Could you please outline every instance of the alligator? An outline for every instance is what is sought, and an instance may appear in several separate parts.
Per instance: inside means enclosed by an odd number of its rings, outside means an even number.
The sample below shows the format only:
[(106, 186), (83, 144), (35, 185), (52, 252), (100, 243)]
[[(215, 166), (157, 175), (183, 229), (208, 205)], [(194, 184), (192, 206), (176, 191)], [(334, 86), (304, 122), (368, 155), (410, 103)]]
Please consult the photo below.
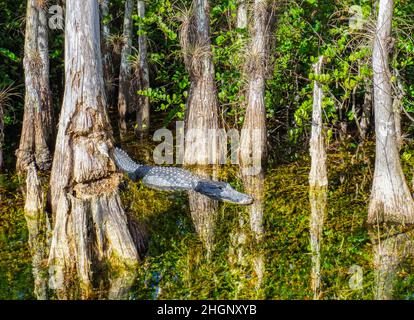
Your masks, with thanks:
[(132, 160), (126, 152), (119, 148), (114, 148), (113, 154), (116, 165), (121, 171), (127, 174), (132, 181), (142, 180), (143, 184), (153, 189), (169, 191), (194, 191), (215, 200), (245, 205), (249, 205), (253, 203), (253, 198), (249, 195), (237, 191), (226, 182), (206, 179), (194, 174), (187, 170), (175, 167), (151, 166), (139, 164)]

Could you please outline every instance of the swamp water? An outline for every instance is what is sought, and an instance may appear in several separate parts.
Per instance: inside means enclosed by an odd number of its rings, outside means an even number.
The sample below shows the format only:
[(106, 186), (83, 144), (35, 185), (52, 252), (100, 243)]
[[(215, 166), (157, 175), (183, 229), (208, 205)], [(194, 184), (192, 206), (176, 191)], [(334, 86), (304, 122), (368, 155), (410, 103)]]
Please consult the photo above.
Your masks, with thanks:
[[(263, 178), (243, 179), (237, 166), (233, 166), (220, 170), (218, 178), (230, 182), (237, 190), (246, 190), (256, 198), (255, 204), (249, 208), (221, 202), (215, 215), (213, 242), (211, 252), (207, 257), (205, 247), (199, 239), (192, 220), (187, 193), (168, 193), (149, 189), (140, 183), (125, 182), (121, 187), (121, 196), (125, 209), (140, 223), (146, 226), (149, 237), (149, 248), (138, 269), (136, 281), (128, 294), (129, 299), (311, 299), (315, 297), (322, 299), (372, 299), (381, 298), (414, 299), (414, 265), (412, 260), (414, 248), (411, 232), (390, 234), (386, 237), (377, 237), (375, 231), (368, 232), (366, 224), (367, 208), (373, 168), (373, 156), (352, 150), (328, 155), (329, 185), (326, 196), (327, 205), (321, 234), (316, 245), (311, 245), (311, 209), (308, 184), (309, 160), (306, 156), (287, 164), (269, 165)], [(32, 259), (28, 245), (29, 233), (23, 211), (24, 204), (18, 179), (10, 175), (0, 175), (0, 299), (35, 299)], [(36, 262), (36, 270), (48, 264), (45, 260)], [(315, 294), (315, 282), (318, 287)]]

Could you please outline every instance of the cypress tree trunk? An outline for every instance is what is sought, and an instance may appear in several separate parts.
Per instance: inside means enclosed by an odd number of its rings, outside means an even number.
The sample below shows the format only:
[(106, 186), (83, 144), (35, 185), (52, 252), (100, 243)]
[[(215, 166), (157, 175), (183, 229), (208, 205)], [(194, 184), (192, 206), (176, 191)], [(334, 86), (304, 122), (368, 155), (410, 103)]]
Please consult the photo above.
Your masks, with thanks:
[(125, 135), (127, 130), (126, 123), (126, 114), (128, 110), (128, 106), (131, 101), (129, 91), (130, 93), (131, 69), (131, 65), (128, 59), (131, 54), (132, 50), (133, 23), (132, 19), (133, 9), (134, 0), (125, 0), (125, 10), (123, 32), (123, 45), (121, 55), (121, 60), (119, 78), (118, 108), (119, 118), (119, 127), (121, 138)]
[[(312, 124), (310, 145), (311, 167), (309, 178), (309, 183), (310, 187), (309, 196), (311, 208), (310, 229), (310, 241), (312, 257), (312, 280), (311, 284), (314, 295), (314, 299), (319, 299), (321, 292), (320, 248), (322, 239), (324, 221), (326, 213), (327, 197), (327, 189), (328, 183), (326, 161), (326, 155), (323, 130), (322, 105), (323, 99), (323, 92), (321, 84), (316, 81), (314, 82)], [(322, 55), (314, 66), (314, 71), (315, 75), (320, 75), (323, 63)]]
[[(185, 126), (184, 164), (204, 166), (218, 163), (219, 156), (218, 147), (218, 105), (217, 94), (214, 79), (214, 67), (212, 61), (212, 55), (210, 38), (209, 13), (209, 4), (207, 0), (194, 0), (192, 14), (183, 24), (180, 36), (181, 43), (184, 53), (185, 65), (190, 75), (191, 85), (186, 109)], [(190, 192), (189, 196), (190, 202), (190, 208), (197, 232), (207, 249), (207, 255), (210, 254), (213, 246), (214, 224), (217, 208), (217, 202), (197, 193)], [(209, 174), (203, 167), (196, 168), (196, 173), (209, 178)]]
[[(311, 188), (325, 188), (328, 184), (326, 161), (326, 153), (324, 140), (322, 111), (323, 95), (322, 85), (317, 81), (314, 82), (313, 99), (312, 126), (310, 144), (311, 168), (309, 176), (309, 183)], [(315, 75), (320, 75), (322, 70), (323, 59), (322, 55), (314, 66)]]
[(22, 131), (19, 148), (16, 153), (17, 157), (17, 162), (16, 166), (18, 172), (24, 173), (31, 163), (35, 162), (37, 168), (41, 170), (46, 170), (50, 168), (51, 159), (50, 154), (50, 149), (51, 139), (53, 132), (52, 105), (49, 81), (48, 33), (46, 8), (42, 7), (45, 3), (35, 0), (28, 0), (27, 7), (24, 58), (25, 82), (25, 105)]
[(35, 0), (28, 0), (27, 3), (24, 60), (25, 84), (25, 95), (23, 124), (19, 148), (16, 153), (17, 157), (17, 172), (21, 175), (26, 175), (26, 183), (23, 191), (25, 198), (25, 213), (29, 234), (29, 246), (31, 250), (33, 266), (33, 273), (35, 284), (35, 294), (38, 299), (47, 299), (46, 280), (42, 264), (47, 254), (46, 226), (47, 218), (45, 211), (45, 201), (46, 195), (42, 188), (43, 178), (41, 178), (38, 171), (46, 171), (50, 169), (51, 161), (50, 150), (53, 132), (53, 121), (52, 102), (49, 79), (48, 32), (46, 2)]
[(267, 47), (268, 25), (267, 0), (255, 0), (253, 10), (253, 19), (251, 27), (252, 36), (250, 49), (246, 60), (245, 69), (247, 80), (247, 105), (245, 117), (240, 140), (240, 157), (242, 166), (245, 170), (249, 170), (251, 174), (258, 174), (262, 169), (262, 164), (265, 160), (267, 156), (266, 114), (264, 97), (265, 91), (265, 71), (267, 60)]
[(185, 55), (185, 61), (186, 67), (190, 75), (191, 85), (187, 104), (185, 120), (186, 127), (185, 140), (184, 163), (189, 164), (206, 165), (218, 162), (218, 136), (216, 136), (218, 131), (218, 106), (217, 93), (214, 78), (214, 67), (212, 61), (212, 56), (210, 36), (209, 15), (209, 5), (207, 0), (195, 0), (193, 4), (193, 14), (185, 25), (181, 33), (181, 42)]
[[(147, 57), (147, 36), (145, 32), (142, 27), (139, 27), (138, 45), (139, 49), (139, 60), (137, 73), (137, 77), (139, 80), (139, 84), (138, 86), (139, 90), (147, 90), (149, 87), (149, 73)], [(149, 98), (146, 96), (137, 95), (137, 100), (137, 135), (141, 138), (147, 136), (150, 124), (150, 107)], [(142, 0), (138, 0), (137, 4), (138, 6), (138, 16), (143, 19), (145, 16), (145, 2)]]
[(398, 223), (414, 223), (414, 203), (405, 179), (400, 162), (400, 157), (397, 144), (396, 130), (394, 112), (392, 104), (392, 92), (389, 65), (389, 54), (388, 45), (391, 33), (393, 12), (393, 0), (380, 0), (379, 5), (379, 11), (373, 52), (374, 92), (374, 102), (376, 137), (376, 154), (375, 169), (368, 214), (368, 222), (372, 224), (385, 222)]
[(94, 273), (92, 272), (107, 267), (110, 275), (110, 298), (123, 296), (131, 284), (133, 270), (139, 258), (136, 247), (127, 225), (127, 218), (122, 207), (118, 192), (120, 178), (111, 155), (112, 146), (112, 133), (108, 119), (103, 77), (100, 40), (99, 9), (97, 0), (71, 0), (66, 2), (65, 54), (65, 65), (66, 83), (51, 177), (51, 202), (55, 220), (49, 259), (50, 288), (55, 289), (59, 298), (91, 297), (94, 281), (97, 275), (103, 274), (102, 270)]

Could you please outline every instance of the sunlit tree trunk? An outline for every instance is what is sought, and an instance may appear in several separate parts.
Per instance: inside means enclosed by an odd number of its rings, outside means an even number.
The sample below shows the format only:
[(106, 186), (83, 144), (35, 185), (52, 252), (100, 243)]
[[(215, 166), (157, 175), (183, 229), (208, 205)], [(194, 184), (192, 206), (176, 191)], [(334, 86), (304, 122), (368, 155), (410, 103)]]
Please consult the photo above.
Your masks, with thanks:
[(23, 173), (32, 162), (35, 162), (36, 167), (42, 170), (47, 170), (51, 165), (50, 149), (49, 149), (53, 130), (52, 119), (52, 105), (49, 81), (48, 31), (46, 8), (42, 7), (46, 2), (34, 0), (28, 0), (27, 8), (24, 59), (25, 81), (25, 102), (23, 124), (19, 148), (16, 153), (17, 157), (17, 171)]
[(414, 223), (414, 203), (405, 179), (400, 162), (400, 157), (397, 145), (395, 121), (392, 99), (392, 92), (389, 65), (389, 58), (388, 45), (391, 33), (393, 12), (393, 0), (380, 0), (379, 5), (379, 11), (373, 51), (374, 108), (375, 114), (376, 144), (376, 154), (375, 169), (368, 214), (368, 222), (372, 224), (384, 222), (405, 223)]
[(118, 110), (119, 116), (119, 128), (121, 137), (123, 137), (126, 133), (127, 128), (126, 123), (126, 116), (131, 99), (130, 94), (131, 68), (131, 64), (129, 58), (132, 52), (133, 23), (132, 16), (133, 12), (133, 8), (134, 0), (125, 0), (125, 9), (123, 31), (123, 45), (121, 53), (121, 60), (119, 76)]
[[(138, 46), (139, 52), (137, 74), (137, 78), (139, 83), (138, 88), (140, 90), (147, 90), (149, 87), (149, 73), (147, 57), (147, 38), (146, 31), (141, 27), (139, 27)], [(149, 97), (141, 95), (137, 95), (137, 133), (140, 138), (145, 137), (148, 133), (149, 128), (150, 124), (150, 108)], [(137, 4), (138, 6), (138, 15), (141, 19), (145, 18), (145, 2), (142, 0), (138, 0)]]
[(108, 118), (104, 86), (100, 42), (99, 8), (97, 0), (72, 0), (66, 2), (65, 47), (65, 75), (66, 81), (63, 104), (60, 118), (51, 179), (51, 202), (55, 219), (49, 259), (49, 285), (57, 294), (59, 298), (87, 298), (92, 296), (93, 284), (98, 276), (103, 277), (103, 269), (109, 272), (109, 298), (123, 298), (133, 279), (133, 271), (139, 259), (136, 246), (129, 230), (118, 192), (120, 178), (111, 155), (112, 147), (112, 133)]
[(251, 32), (252, 36), (251, 43), (248, 53), (244, 70), (247, 78), (247, 104), (244, 122), (241, 135), (240, 146), (240, 157), (242, 166), (252, 174), (258, 174), (262, 169), (262, 165), (267, 156), (267, 144), (265, 98), (265, 77), (267, 58), (268, 24), (267, 0), (255, 0), (253, 8), (253, 17), (251, 25)]
[[(312, 188), (325, 188), (328, 184), (326, 162), (326, 153), (324, 140), (323, 127), (322, 107), (323, 101), (323, 91), (322, 86), (317, 80), (314, 83), (313, 97), (312, 126), (310, 144), (311, 166), (311, 170), (309, 176), (309, 183)], [(324, 58), (321, 56), (318, 61), (314, 66), (315, 75), (320, 75), (322, 68)]]
[[(218, 106), (217, 93), (214, 80), (214, 67), (212, 61), (210, 34), (209, 4), (207, 0), (194, 0), (191, 16), (183, 24), (180, 36), (181, 43), (184, 53), (185, 64), (190, 76), (190, 90), (186, 108), (185, 127), (184, 164), (204, 166), (218, 163)], [(207, 254), (211, 252), (213, 244), (214, 224), (217, 206), (217, 202), (197, 193), (190, 192), (190, 208), (196, 229), (207, 249)], [(198, 174), (208, 177), (208, 173), (202, 168), (196, 168)]]
[(51, 162), (50, 150), (53, 132), (52, 101), (49, 79), (48, 27), (46, 2), (35, 0), (27, 0), (24, 57), (25, 91), (24, 116), (19, 148), (16, 153), (17, 157), (17, 172), (22, 176), (26, 176), (26, 181), (23, 191), (25, 198), (25, 213), (29, 234), (29, 246), (32, 254), (33, 270), (35, 285), (34, 291), (37, 299), (46, 299), (46, 278), (42, 269), (42, 262), (47, 256), (46, 226), (47, 218), (45, 211), (45, 201), (46, 195), (42, 187), (43, 182), (39, 172), (50, 170)]
[[(310, 239), (312, 258), (312, 288), (314, 295), (314, 299), (319, 299), (321, 291), (320, 248), (322, 239), (324, 220), (326, 214), (327, 196), (327, 188), (328, 184), (326, 160), (326, 153), (324, 140), (322, 111), (323, 97), (323, 92), (322, 85), (317, 81), (314, 82), (313, 101), (312, 124), (310, 144), (311, 167), (309, 177), (309, 183), (310, 187), (309, 196), (311, 207), (310, 230)], [(314, 71), (315, 75), (320, 75), (322, 70), (323, 63), (323, 59), (322, 55), (314, 66)]]
[(193, 21), (186, 23), (187, 28), (181, 32), (181, 41), (183, 49), (185, 53), (185, 63), (190, 76), (191, 83), (187, 104), (185, 121), (186, 127), (184, 161), (187, 164), (207, 165), (213, 163), (217, 163), (218, 155), (217, 148), (218, 138), (212, 137), (208, 134), (209, 130), (213, 134), (218, 130), (218, 106), (217, 93), (214, 78), (214, 67), (212, 61), (212, 56), (210, 36), (209, 15), (209, 4), (207, 0), (195, 0), (193, 4), (193, 16), (189, 18)]

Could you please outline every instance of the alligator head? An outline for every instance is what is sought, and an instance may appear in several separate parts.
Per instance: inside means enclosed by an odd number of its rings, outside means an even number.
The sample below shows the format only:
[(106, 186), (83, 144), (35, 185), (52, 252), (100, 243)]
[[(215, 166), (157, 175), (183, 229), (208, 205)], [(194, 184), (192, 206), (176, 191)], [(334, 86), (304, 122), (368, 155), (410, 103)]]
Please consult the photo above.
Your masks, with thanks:
[(249, 205), (253, 203), (253, 198), (249, 195), (239, 192), (234, 189), (227, 183), (219, 181), (207, 180), (199, 180), (194, 190), (195, 191), (201, 193), (213, 199), (223, 201), (235, 203), (243, 205)]

